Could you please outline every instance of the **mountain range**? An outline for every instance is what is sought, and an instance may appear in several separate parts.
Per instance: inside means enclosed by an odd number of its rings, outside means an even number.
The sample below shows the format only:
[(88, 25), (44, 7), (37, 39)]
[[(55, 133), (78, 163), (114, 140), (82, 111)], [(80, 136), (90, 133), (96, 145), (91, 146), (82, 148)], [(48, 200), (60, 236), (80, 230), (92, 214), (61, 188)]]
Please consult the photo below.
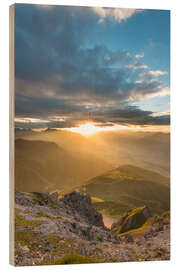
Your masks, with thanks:
[(143, 205), (149, 206), (152, 210), (153, 214), (159, 214), (170, 209), (170, 197), (169, 178), (152, 171), (143, 169), (135, 166), (129, 165), (124, 165), (92, 179), (83, 185), (83, 187), (79, 187), (79, 190), (84, 191), (84, 190), (93, 197), (100, 199), (100, 201), (96, 200), (94, 203), (94, 205), (100, 212), (114, 216), (118, 215), (123, 212), (129, 209)]
[(92, 155), (87, 153), (86, 157), (80, 153), (79, 155), (73, 154), (59, 146), (53, 142), (32, 140), (16, 139), (15, 142), (15, 184), (17, 189), (22, 191), (31, 192), (36, 191), (43, 192), (52, 191), (56, 189), (65, 191), (68, 189), (84, 183), (87, 180), (103, 172), (107, 168), (112, 168), (108, 163), (103, 161)]

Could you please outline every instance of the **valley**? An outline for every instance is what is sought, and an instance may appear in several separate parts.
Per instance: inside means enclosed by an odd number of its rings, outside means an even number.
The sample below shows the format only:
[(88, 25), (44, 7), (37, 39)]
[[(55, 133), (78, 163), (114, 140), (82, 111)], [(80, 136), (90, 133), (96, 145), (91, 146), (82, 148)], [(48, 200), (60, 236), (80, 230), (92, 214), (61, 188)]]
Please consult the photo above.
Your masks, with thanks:
[[(32, 136), (32, 132), (26, 131), (26, 135), (18, 133), (15, 143), (15, 182), (17, 190), (27, 192), (52, 192), (57, 191), (62, 196), (75, 190), (85, 193), (90, 194), (94, 207), (104, 215), (116, 220), (123, 212), (133, 208), (145, 205), (149, 206), (154, 214), (160, 214), (170, 209), (170, 180), (168, 175), (160, 174), (162, 166), (157, 171), (153, 165), (149, 170), (150, 165), (148, 158), (144, 158), (144, 162), (149, 164), (147, 167), (141, 167), (144, 165), (138, 159), (138, 151), (135, 151), (133, 146), (138, 147), (139, 142), (145, 145), (143, 149), (147, 149), (153, 145), (153, 152), (156, 144), (160, 145), (155, 152), (164, 146), (167, 156), (169, 155), (169, 149), (167, 148), (168, 138), (168, 134), (137, 134), (139, 133), (131, 134), (126, 137), (124, 132), (118, 133), (103, 133), (87, 138), (80, 135), (65, 131), (49, 130), (43, 132), (35, 132)], [(122, 148), (119, 142), (126, 147), (126, 143), (130, 145), (122, 162), (122, 152), (119, 156), (119, 161), (118, 166), (116, 157)], [(113, 145), (117, 145), (113, 155), (111, 151), (108, 150), (107, 145), (113, 149)], [(155, 160), (162, 163), (161, 159)], [(137, 163), (133, 162), (137, 157)], [(126, 160), (130, 163), (124, 164)]]
[[(16, 188), (15, 199), (15, 251), (16, 265), (33, 265), (110, 262), (152, 260), (169, 260), (170, 256), (170, 183), (169, 174), (165, 172), (168, 167), (164, 164), (165, 158), (161, 159), (161, 155), (167, 154), (166, 158), (168, 163), (169, 149), (162, 146), (167, 144), (168, 134), (156, 134), (156, 136), (148, 134), (132, 134), (126, 138), (125, 134), (109, 134), (103, 133), (88, 138), (66, 131), (48, 130), (44, 132), (25, 131), (22, 136), (18, 131), (15, 142), (15, 184)], [(144, 145), (143, 154), (139, 154), (138, 143)], [(151, 163), (152, 156), (157, 153), (158, 157)], [(156, 141), (159, 146), (155, 149)]]

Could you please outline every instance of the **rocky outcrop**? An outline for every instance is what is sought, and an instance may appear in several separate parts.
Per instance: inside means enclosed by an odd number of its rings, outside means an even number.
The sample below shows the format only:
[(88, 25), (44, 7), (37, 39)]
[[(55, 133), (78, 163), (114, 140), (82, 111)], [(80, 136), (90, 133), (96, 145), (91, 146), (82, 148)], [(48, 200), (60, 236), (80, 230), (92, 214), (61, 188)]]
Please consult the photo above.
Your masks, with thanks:
[(15, 193), (16, 213), (16, 220), (21, 223), (17, 223), (17, 229), (23, 230), (24, 226), (34, 232), (39, 233), (45, 235), (55, 235), (60, 236), (64, 238), (79, 238), (84, 239), (88, 241), (101, 241), (119, 242), (119, 238), (108, 229), (104, 225), (102, 215), (95, 210), (91, 204), (91, 200), (89, 195), (83, 195), (78, 192), (73, 192), (64, 196), (62, 199), (58, 200), (58, 194), (55, 193), (51, 194), (33, 192), (32, 193), (17, 192)]
[(127, 211), (120, 219), (120, 220), (112, 225), (112, 230), (119, 234), (122, 233), (135, 229), (140, 227), (146, 222), (148, 218), (152, 216), (150, 209), (146, 206), (144, 206), (142, 207), (136, 208), (132, 210)]
[(74, 191), (74, 192), (71, 193), (64, 196), (61, 201), (73, 211), (77, 212), (81, 217), (85, 219), (88, 224), (93, 225), (99, 227), (105, 228), (103, 221), (102, 215), (96, 210), (94, 208), (91, 202), (91, 199), (89, 195), (83, 195), (79, 192)]
[(90, 257), (91, 261), (98, 262), (142, 261), (143, 260), (168, 260), (170, 255), (169, 246), (169, 230), (170, 226), (169, 221), (169, 212), (151, 219), (151, 223), (142, 230), (140, 235), (136, 235), (129, 231), (118, 237), (120, 226), (126, 224), (133, 225), (134, 220), (140, 224), (138, 219), (134, 218), (138, 213), (142, 215), (146, 218), (150, 215), (149, 209), (143, 207), (127, 212), (119, 222), (119, 226), (114, 224), (114, 232), (104, 227), (102, 217), (92, 206), (90, 197), (77, 192), (69, 193), (59, 200), (57, 193), (48, 194), (44, 193), (25, 193), (16, 191), (15, 195), (15, 262), (16, 266), (57, 264), (67, 255), (71, 257), (72, 253), (80, 255), (86, 258)]

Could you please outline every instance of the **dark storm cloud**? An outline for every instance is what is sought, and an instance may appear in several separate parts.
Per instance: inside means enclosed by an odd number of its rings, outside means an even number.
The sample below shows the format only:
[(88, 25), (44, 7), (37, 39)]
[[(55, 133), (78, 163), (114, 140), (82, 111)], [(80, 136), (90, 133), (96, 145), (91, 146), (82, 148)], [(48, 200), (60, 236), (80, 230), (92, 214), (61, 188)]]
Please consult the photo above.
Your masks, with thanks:
[[(140, 72), (147, 67), (139, 62), (134, 62), (133, 58), (127, 51), (113, 51), (102, 45), (87, 46), (89, 40), (99, 20), (98, 13), (93, 12), (91, 8), (75, 7), (56, 7), (46, 8), (36, 5), (21, 5), (16, 5), (15, 26), (15, 70), (16, 82), (15, 87), (16, 93), (15, 108), (16, 116), (26, 116), (47, 118), (52, 115), (63, 115), (69, 117), (68, 125), (74, 125), (76, 121), (84, 120), (89, 111), (93, 111), (93, 117), (101, 122), (124, 123), (154, 124), (167, 123), (169, 120), (161, 117), (151, 117), (152, 112), (145, 112), (130, 106), (123, 107), (125, 103), (155, 95), (164, 91), (163, 87), (160, 81), (144, 81), (137, 82)], [(110, 108), (109, 103), (115, 106)], [(60, 126), (64, 123), (58, 123)]]
[(123, 109), (118, 109), (110, 108), (102, 112), (97, 113), (95, 118), (94, 120), (98, 122), (106, 122), (104, 121), (110, 122), (116, 124), (124, 124), (143, 125), (169, 125), (170, 123), (170, 117), (169, 115), (153, 116), (151, 111), (143, 111), (134, 106), (130, 106)]
[[(70, 104), (69, 102), (62, 102), (56, 99), (24, 98), (21, 100), (22, 106), (17, 112), (17, 116), (30, 117), (40, 117), (43, 121), (32, 123), (17, 123), (16, 126), (19, 127), (24, 127), (29, 126), (32, 128), (42, 127), (59, 128), (64, 128), (76, 126), (84, 121), (89, 120), (94, 121), (99, 126), (113, 126), (114, 124), (133, 125), (170, 125), (170, 115), (153, 116), (151, 111), (143, 111), (138, 108), (134, 106), (126, 106), (121, 109), (115, 108), (115, 106), (107, 108), (98, 107), (94, 109), (88, 108), (86, 106)], [(60, 116), (65, 118), (64, 121), (53, 119), (54, 115)], [(44, 119), (48, 122), (43, 122)]]
[(71, 115), (73, 111), (73, 113), (81, 113), (85, 110), (82, 107), (75, 104), (70, 104), (69, 102), (53, 98), (41, 98), (35, 97), (37, 98), (31, 97), (22, 97), (17, 96), (15, 99), (15, 105), (16, 115), (24, 117), (28, 116), (29, 117), (34, 117), (32, 116), (46, 118), (49, 116), (52, 116), (57, 114), (66, 115)]

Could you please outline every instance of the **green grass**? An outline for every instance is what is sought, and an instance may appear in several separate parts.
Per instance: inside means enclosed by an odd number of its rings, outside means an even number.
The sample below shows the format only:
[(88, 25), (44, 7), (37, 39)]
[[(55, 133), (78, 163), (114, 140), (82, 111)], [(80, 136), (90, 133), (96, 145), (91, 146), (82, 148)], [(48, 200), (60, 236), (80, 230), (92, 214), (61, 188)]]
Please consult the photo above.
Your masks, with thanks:
[[(31, 196), (33, 200), (37, 202), (37, 203), (41, 205), (43, 201), (42, 202), (42, 198), (41, 198), (37, 195), (33, 193), (31, 193)], [(53, 207), (51, 208), (58, 209), (59, 208), (58, 205), (51, 201), (52, 202), (48, 202), (48, 206)]]
[(132, 209), (132, 210), (129, 214), (128, 216), (130, 217), (134, 215), (138, 215), (137, 214), (142, 212), (142, 210), (147, 206), (143, 206), (136, 208)]
[(91, 197), (92, 204), (93, 203), (101, 203), (105, 201), (101, 199), (96, 197)]
[(170, 194), (169, 185), (163, 184), (163, 179), (165, 184), (168, 180), (160, 175), (150, 171), (145, 170), (131, 166), (125, 166), (94, 178), (89, 181), (86, 186), (86, 192), (90, 194), (93, 197), (103, 200), (103, 202), (93, 201), (93, 203), (97, 210), (104, 211), (108, 214), (113, 215), (122, 215), (124, 211), (144, 205), (148, 205), (153, 214), (160, 214), (170, 209)]
[[(93, 202), (93, 205), (96, 210), (103, 214), (112, 216), (113, 217), (117, 219), (120, 218), (123, 213), (130, 209), (130, 205), (122, 202), (106, 201), (102, 202)], [(133, 208), (133, 205), (131, 205), (131, 208)]]
[[(121, 218), (125, 219), (121, 225), (115, 227), (115, 228), (112, 230), (118, 234), (126, 233), (126, 232), (141, 228), (146, 223), (147, 219), (142, 212), (145, 208), (147, 206), (143, 206), (133, 209), (126, 214), (126, 212)], [(127, 227), (127, 225), (132, 216), (133, 217), (133, 221), (130, 228)]]
[(83, 264), (96, 263), (98, 262), (94, 260), (94, 259), (90, 257), (86, 257), (78, 254), (68, 254), (70, 255), (65, 255), (64, 257), (60, 259), (55, 261), (54, 263), (55, 265), (66, 264)]
[(41, 211), (39, 211), (38, 213), (37, 211), (36, 217), (42, 218), (41, 217), (47, 218), (50, 219), (54, 220), (52, 219), (58, 219), (61, 217), (59, 216), (51, 216)]
[(46, 238), (47, 241), (51, 243), (51, 245), (55, 246), (59, 243), (60, 239), (59, 236), (55, 235), (48, 235)]
[[(128, 233), (131, 233), (134, 237), (138, 237), (143, 236), (145, 232), (148, 232), (150, 228), (152, 228), (153, 225), (155, 221), (155, 218), (153, 217), (149, 217), (151, 218), (148, 218), (146, 222), (140, 227), (136, 229), (130, 230), (130, 231), (118, 234), (120, 236), (122, 236)], [(167, 211), (157, 218), (156, 217), (156, 221), (157, 223), (163, 221), (161, 222), (168, 221), (169, 221), (170, 217), (170, 211)]]
[(37, 213), (36, 216), (37, 217), (41, 218), (42, 217), (46, 218), (50, 218), (52, 217), (47, 214), (41, 211)]
[(58, 205), (52, 202), (48, 205), (51, 207), (55, 209), (59, 209)]
[(146, 232), (152, 227), (153, 219), (154, 218), (149, 218), (141, 227), (134, 229), (130, 230), (130, 231), (118, 234), (120, 236), (122, 236), (128, 233), (131, 233), (134, 237), (138, 237), (143, 236), (145, 232)]
[(159, 257), (163, 256), (166, 252), (166, 249), (162, 248), (156, 248), (152, 250), (155, 254), (156, 252), (155, 256), (156, 258)]
[(15, 244), (18, 245), (16, 244), (21, 244), (23, 246), (27, 245), (27, 246), (31, 247), (32, 243), (38, 242), (36, 243), (40, 244), (39, 234), (35, 232), (28, 229), (24, 229), (23, 231), (16, 231), (15, 234)]
[(41, 203), (41, 199), (35, 194), (34, 193), (30, 193), (31, 196), (34, 201), (38, 203)]
[(16, 213), (15, 214), (15, 226), (31, 226), (35, 227), (33, 226), (38, 226), (44, 223), (43, 221), (37, 220), (28, 220), (22, 219), (24, 218)]

